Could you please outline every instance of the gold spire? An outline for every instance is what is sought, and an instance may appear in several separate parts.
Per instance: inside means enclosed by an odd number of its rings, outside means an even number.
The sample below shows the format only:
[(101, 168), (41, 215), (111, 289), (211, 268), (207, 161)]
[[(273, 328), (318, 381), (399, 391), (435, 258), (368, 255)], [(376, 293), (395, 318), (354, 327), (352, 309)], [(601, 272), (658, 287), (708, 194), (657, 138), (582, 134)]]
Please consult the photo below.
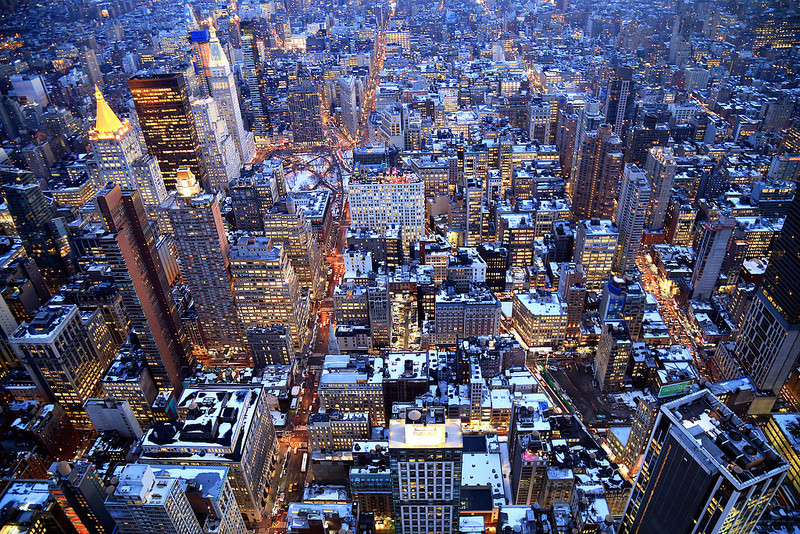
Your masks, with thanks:
[(226, 67), (230, 65), (226, 55), (216, 34), (216, 30), (211, 19), (207, 19), (209, 25), (208, 30), (210, 34), (209, 45), (209, 67)]
[(99, 133), (105, 133), (110, 134), (115, 132), (120, 129), (123, 125), (108, 104), (98, 86), (96, 84), (95, 89), (95, 95), (97, 103), (97, 113), (95, 130)]

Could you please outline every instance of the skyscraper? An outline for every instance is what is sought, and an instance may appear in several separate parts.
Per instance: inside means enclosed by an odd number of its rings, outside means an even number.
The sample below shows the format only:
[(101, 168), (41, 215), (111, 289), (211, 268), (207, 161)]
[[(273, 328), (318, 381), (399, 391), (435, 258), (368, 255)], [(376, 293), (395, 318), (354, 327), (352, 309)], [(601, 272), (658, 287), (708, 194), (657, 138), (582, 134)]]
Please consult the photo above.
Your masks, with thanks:
[(321, 274), (323, 266), (323, 258), (322, 253), (313, 235), (309, 221), (305, 217), (305, 212), (297, 207), (291, 196), (275, 204), (269, 212), (263, 216), (264, 226), (264, 235), (272, 238), (273, 242), (282, 246), (294, 269), (298, 282), (305, 293), (314, 293), (321, 281)]
[(567, 322), (565, 334), (565, 341), (576, 346), (580, 339), (581, 332), (580, 325), (584, 309), (586, 293), (586, 286), (583, 268), (581, 264), (562, 262), (560, 271), (558, 293), (561, 301), (565, 303), (567, 307)]
[(587, 290), (597, 290), (601, 288), (604, 281), (608, 278), (613, 266), (613, 261), (619, 237), (619, 231), (611, 220), (599, 220), (596, 219), (578, 222), (573, 261), (576, 265), (580, 265), (585, 273)]
[(718, 280), (731, 236), (735, 227), (735, 220), (721, 215), (718, 221), (705, 221), (700, 225), (701, 239), (691, 281), (692, 289), (691, 298), (696, 299), (710, 299)]
[(800, 267), (800, 195), (796, 194), (784, 223), (783, 228), (775, 243), (761, 286), (749, 310), (736, 344), (736, 353), (744, 369), (760, 389), (778, 393), (796, 365), (800, 351)]
[(424, 182), (411, 172), (403, 175), (352, 176), (350, 184), (350, 203), (352, 226), (368, 228), (384, 234), (390, 225), (396, 225), (400, 228), (403, 241), (404, 250), (408, 250), (411, 243), (424, 236), (425, 227)]
[(463, 456), (463, 442), (460, 419), (447, 419), (444, 408), (437, 407), (420, 410), (413, 409), (404, 414), (404, 419), (391, 419), (389, 427), (389, 446), (395, 520), (395, 527), (398, 534), (454, 534), (459, 531), (459, 522), (461, 498), (461, 476)]
[(207, 348), (221, 350), (227, 347), (245, 347), (245, 332), (237, 315), (234, 301), (232, 280), (229, 269), (229, 246), (220, 210), (219, 194), (202, 194), (195, 178), (189, 169), (181, 169), (178, 173), (178, 189), (161, 206), (170, 220), (179, 254), (181, 273), (191, 292), (197, 312), (203, 338)]
[(629, 67), (617, 67), (613, 76), (609, 82), (606, 97), (605, 108), (605, 122), (611, 126), (614, 134), (621, 138), (625, 138), (630, 121), (633, 116), (635, 98), (636, 94), (634, 84), (632, 77), (632, 69)]
[(236, 308), (239, 319), (245, 328), (266, 326), (285, 325), (289, 329), (295, 353), (302, 350), (306, 337), (309, 308), (308, 301), (302, 297), (297, 277), (286, 252), (286, 247), (276, 243), (268, 237), (250, 237), (244, 236), (230, 250), (230, 268), (235, 297)]
[(50, 479), (50, 492), (58, 502), (78, 532), (86, 532), (90, 534), (105, 534), (113, 531), (115, 526), (114, 522), (104, 505), (106, 494), (104, 485), (94, 466), (87, 460), (80, 460), (73, 463), (64, 461), (53, 463), (47, 472)]
[(72, 253), (63, 219), (56, 217), (55, 206), (44, 195), (41, 186), (32, 173), (11, 167), (1, 167), (0, 172), (5, 200), (10, 214), (27, 253), (35, 261), (52, 292), (56, 291), (73, 271)]
[(110, 362), (96, 347), (76, 305), (44, 305), (30, 323), (23, 323), (10, 338), (9, 342), (36, 385), (51, 401), (58, 402), (64, 409), (71, 423), (78, 428), (90, 428), (89, 418), (83, 408), (83, 403), (90, 398), (97, 397), (101, 394), (101, 379)]
[(610, 125), (602, 124), (594, 131), (587, 132), (578, 148), (577, 159), (575, 163), (576, 173), (573, 181), (572, 198), (572, 218), (576, 220), (596, 218), (611, 218), (614, 213), (614, 204), (622, 170), (623, 156), (621, 140), (613, 133)]
[(146, 209), (151, 212), (163, 202), (167, 194), (161, 171), (156, 160), (144, 150), (136, 133), (127, 120), (121, 122), (105, 100), (100, 90), (96, 89), (95, 94), (97, 105), (97, 113), (95, 127), (88, 133), (96, 159), (102, 183), (115, 182), (125, 189), (138, 189)]
[(619, 239), (614, 259), (613, 270), (619, 273), (636, 270), (636, 260), (641, 248), (641, 240), (645, 222), (650, 204), (651, 190), (644, 170), (633, 164), (626, 164), (624, 172), (616, 217), (616, 224), (619, 230)]
[(198, 135), (201, 141), (202, 152), (208, 175), (209, 188), (213, 191), (227, 190), (230, 182), (238, 177), (241, 167), (240, 156), (234, 144), (234, 140), (230, 134), (225, 120), (219, 115), (217, 105), (213, 98), (205, 98), (192, 101), (192, 110)]
[(322, 143), (324, 138), (320, 107), (320, 98), (317, 89), (310, 80), (305, 80), (300, 84), (289, 89), (288, 96), (289, 111), (291, 120), (291, 125), (294, 143), (302, 145), (310, 145)]
[(358, 135), (358, 121), (357, 90), (356, 78), (353, 76), (339, 76), (338, 81), (342, 121), (346, 131), (353, 139)]
[(594, 362), (595, 368), (595, 377), (602, 392), (612, 392), (621, 390), (628, 363), (632, 350), (632, 342), (626, 322), (622, 321), (606, 321), (603, 325), (602, 333), (600, 337)]
[(655, 147), (648, 150), (645, 169), (652, 193), (649, 213), (647, 218), (646, 227), (652, 230), (661, 230), (664, 226), (675, 174), (677, 168), (672, 149), (667, 147)]
[(625, 511), (620, 532), (624, 534), (643, 533), (661, 534), (683, 532), (744, 534), (751, 532), (786, 476), (789, 465), (759, 437), (759, 433), (742, 421), (722, 402), (705, 389), (663, 405), (657, 417), (651, 439)]
[(206, 170), (202, 155), (202, 151), (190, 105), (186, 81), (182, 73), (163, 74), (137, 75), (130, 79), (128, 83), (132, 94), (140, 127), (150, 153), (155, 156), (161, 169), (164, 181), (168, 189), (175, 189), (178, 168), (189, 167), (201, 183), (206, 182)]
[(131, 329), (135, 334), (147, 360), (148, 366), (157, 385), (161, 388), (173, 387), (180, 389), (184, 378), (189, 375), (194, 364), (194, 359), (190, 351), (188, 337), (181, 323), (175, 302), (170, 293), (170, 287), (156, 246), (152, 228), (147, 220), (139, 191), (134, 189), (123, 190), (116, 184), (108, 184), (95, 198), (105, 226), (109, 234), (99, 240), (104, 254), (103, 261), (110, 264), (113, 277), (122, 295), (123, 303), (131, 321)]
[(245, 164), (251, 162), (255, 155), (255, 146), (252, 133), (245, 130), (242, 118), (237, 88), (229, 62), (212, 26), (210, 30), (208, 72), (208, 80), (211, 91), (211, 95), (216, 103), (220, 114), (225, 120), (230, 134), (239, 153), (241, 163)]
[(260, 142), (268, 137), (268, 127), (263, 107), (263, 99), (259, 82), (261, 67), (261, 62), (258, 47), (258, 40), (255, 21), (249, 21), (241, 23), (241, 46), (244, 66), (243, 71), (249, 94), (249, 107), (252, 118), (252, 130)]

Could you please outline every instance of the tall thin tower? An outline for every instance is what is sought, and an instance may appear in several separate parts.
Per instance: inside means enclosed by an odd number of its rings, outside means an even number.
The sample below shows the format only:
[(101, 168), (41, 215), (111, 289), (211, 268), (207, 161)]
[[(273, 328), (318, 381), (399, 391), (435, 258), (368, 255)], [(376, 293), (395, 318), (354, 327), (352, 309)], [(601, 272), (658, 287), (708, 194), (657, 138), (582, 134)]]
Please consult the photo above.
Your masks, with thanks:
[(636, 259), (641, 247), (641, 242), (644, 225), (650, 203), (651, 191), (645, 172), (634, 164), (626, 164), (623, 177), (620, 198), (615, 222), (619, 230), (619, 239), (615, 255), (613, 271), (620, 273), (633, 270), (636, 266)]
[(245, 130), (236, 86), (229, 62), (213, 27), (210, 27), (209, 54), (209, 65), (208, 72), (211, 94), (217, 105), (219, 112), (227, 123), (228, 131), (233, 138), (242, 163), (246, 164), (252, 161), (255, 155), (255, 146), (252, 133)]

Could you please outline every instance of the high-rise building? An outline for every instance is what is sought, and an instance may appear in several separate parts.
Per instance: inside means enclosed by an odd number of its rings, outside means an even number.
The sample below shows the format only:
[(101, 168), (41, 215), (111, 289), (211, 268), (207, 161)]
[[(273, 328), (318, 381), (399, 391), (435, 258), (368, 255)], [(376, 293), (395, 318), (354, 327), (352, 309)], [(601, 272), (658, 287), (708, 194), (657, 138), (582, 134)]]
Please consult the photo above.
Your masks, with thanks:
[(273, 325), (268, 327), (248, 327), (247, 332), (247, 340), (253, 362), (255, 368), (259, 369), (269, 366), (291, 365), (295, 356), (292, 337), (289, 328), (285, 325)]
[(51, 291), (55, 292), (66, 280), (73, 270), (72, 252), (63, 219), (56, 216), (55, 206), (45, 197), (40, 184), (32, 173), (9, 167), (2, 167), (0, 171), (0, 176), (6, 204), (19, 236), (28, 255), (34, 259)]
[(626, 321), (621, 321), (606, 321), (603, 325), (603, 330), (598, 345), (594, 362), (595, 366), (595, 377), (602, 392), (620, 391), (632, 350), (632, 341), (629, 334), (629, 330)]
[(133, 97), (137, 118), (149, 152), (157, 159), (167, 189), (175, 189), (178, 168), (189, 167), (201, 183), (206, 182), (206, 170), (202, 155), (202, 150), (191, 108), (186, 81), (182, 73), (167, 74), (137, 75), (130, 79), (128, 83)]
[(109, 398), (104, 399), (89, 399), (84, 405), (84, 409), (95, 430), (99, 433), (111, 430), (117, 432), (120, 437), (132, 440), (136, 440), (142, 437), (143, 433), (134, 414), (129, 402), (126, 400), (116, 400)]
[(264, 217), (278, 200), (286, 197), (286, 188), (283, 164), (278, 160), (265, 160), (264, 162), (247, 167), (241, 171), (240, 176), (230, 184), (229, 193), (237, 230), (264, 232)]
[(398, 534), (454, 534), (459, 531), (459, 523), (461, 499), (461, 477), (463, 457), (463, 445), (461, 421), (457, 419), (447, 419), (444, 408), (429, 408), (421, 410), (413, 409), (404, 414), (404, 419), (391, 419), (389, 427), (389, 445), (393, 492), (393, 503), (395, 518), (395, 527)]
[(365, 356), (345, 355), (327, 355), (324, 361), (319, 383), (319, 390), (320, 408), (328, 411), (335, 410), (351, 413), (353, 412), (368, 413), (373, 425), (385, 426), (386, 419), (383, 384), (384, 380), (384, 369), (376, 364), (381, 361), (371, 359)]
[(281, 244), (294, 269), (300, 286), (305, 292), (316, 293), (321, 280), (323, 264), (323, 256), (311, 229), (310, 222), (306, 219), (304, 210), (298, 207), (293, 198), (289, 196), (274, 205), (270, 211), (263, 216), (264, 235), (271, 238), (275, 244)]
[(389, 283), (388, 278), (384, 275), (376, 275), (369, 280), (367, 294), (367, 303), (372, 341), (374, 347), (389, 347), (392, 336), (392, 303), (389, 288)]
[(283, 246), (264, 236), (250, 237), (244, 236), (230, 250), (230, 271), (235, 297), (236, 310), (241, 323), (245, 328), (278, 325), (287, 325), (292, 338), (294, 351), (300, 352), (307, 340), (308, 302), (303, 298), (295, 272)]
[(122, 123), (105, 100), (98, 88), (95, 93), (97, 105), (97, 113), (95, 127), (88, 133), (96, 159), (101, 183), (115, 182), (125, 189), (138, 189), (146, 209), (151, 212), (163, 202), (167, 195), (163, 178), (157, 161), (144, 150), (137, 134), (127, 119)]
[(106, 496), (105, 487), (94, 466), (86, 460), (80, 460), (73, 463), (64, 461), (51, 464), (47, 474), (50, 480), (50, 493), (57, 500), (64, 512), (78, 532), (85, 532), (91, 534), (106, 534), (114, 531), (115, 524), (104, 504)]
[(211, 91), (211, 95), (216, 103), (220, 114), (227, 124), (227, 129), (233, 140), (239, 155), (239, 159), (242, 164), (250, 163), (255, 156), (255, 146), (252, 133), (245, 130), (241, 112), (237, 88), (229, 62), (214, 29), (210, 27), (208, 74), (208, 80)]
[(581, 333), (580, 329), (580, 325), (585, 304), (586, 292), (586, 283), (582, 265), (573, 263), (563, 262), (561, 266), (559, 281), (558, 293), (561, 300), (567, 306), (567, 321), (565, 333), (565, 342), (575, 346), (579, 342)]
[(241, 23), (241, 46), (244, 66), (243, 71), (249, 94), (249, 108), (252, 121), (251, 126), (255, 136), (259, 142), (266, 141), (268, 134), (268, 130), (266, 118), (263, 107), (263, 100), (259, 83), (261, 68), (261, 56), (259, 52), (257, 26), (256, 21), (249, 21)]
[(680, 67), (691, 57), (692, 51), (692, 44), (691, 40), (695, 25), (695, 18), (692, 8), (685, 8), (682, 0), (678, 5), (675, 19), (669, 44), (669, 53), (668, 58), (669, 62)]
[(295, 144), (304, 145), (311, 145), (323, 143), (324, 137), (321, 115), (320, 98), (317, 89), (309, 80), (305, 80), (300, 84), (290, 88), (288, 94), (288, 100), (293, 140)]
[(101, 394), (101, 379), (110, 363), (97, 349), (92, 340), (78, 307), (74, 305), (47, 305), (42, 307), (30, 323), (23, 323), (8, 340), (20, 361), (32, 378), (38, 389), (52, 401), (58, 402), (64, 409), (72, 425), (81, 428), (90, 428), (89, 420), (83, 407), (84, 402)]
[(788, 464), (759, 437), (759, 433), (742, 421), (722, 402), (705, 389), (662, 405), (638, 475), (625, 511), (620, 531), (625, 534), (672, 532), (736, 533), (742, 534), (751, 532), (783, 481), (789, 468)]
[(178, 466), (179, 470), (211, 471), (221, 466), (230, 470), (228, 475), (235, 500), (241, 514), (250, 527), (262, 519), (270, 485), (277, 439), (269, 410), (266, 391), (259, 385), (220, 384), (186, 388), (177, 403), (183, 423), (166, 425), (149, 431), (141, 441), (142, 453), (138, 462), (151, 465), (154, 471)]
[(800, 195), (796, 195), (786, 218), (781, 232), (776, 241), (759, 291), (749, 310), (736, 344), (736, 351), (742, 366), (760, 390), (771, 390), (777, 395), (796, 366), (800, 349), (800, 267)]
[(352, 226), (359, 228), (368, 228), (379, 233), (386, 233), (390, 225), (397, 225), (401, 232), (404, 250), (409, 250), (410, 245), (425, 234), (425, 225), (424, 182), (411, 172), (403, 175), (393, 174), (370, 176), (352, 176), (349, 191)]
[(633, 116), (636, 92), (632, 77), (633, 73), (631, 67), (617, 67), (608, 85), (605, 104), (605, 122), (611, 126), (613, 133), (618, 137), (624, 139), (627, 135), (627, 131)]
[(180, 388), (184, 378), (190, 374), (194, 364), (194, 358), (190, 350), (188, 336), (182, 325), (176, 304), (170, 292), (170, 287), (151, 227), (147, 220), (139, 191), (135, 189), (122, 190), (117, 184), (107, 184), (95, 200), (108, 234), (99, 240), (104, 262), (110, 265), (113, 278), (122, 295), (122, 300), (131, 322), (131, 327), (146, 358), (149, 369), (158, 388)]
[(602, 124), (594, 131), (588, 131), (584, 136), (583, 141), (578, 147), (577, 158), (574, 164), (576, 169), (572, 185), (572, 218), (576, 220), (596, 218), (611, 218), (614, 213), (614, 204), (622, 171), (623, 159), (622, 144), (619, 138), (613, 133), (610, 125)]
[(597, 290), (601, 288), (603, 282), (607, 280), (612, 269), (614, 256), (619, 238), (619, 231), (611, 220), (599, 220), (595, 219), (582, 221), (577, 224), (577, 233), (573, 261), (576, 265), (580, 265), (585, 273), (587, 290)]
[(99, 65), (96, 54), (94, 49), (87, 46), (81, 46), (78, 55), (81, 68), (88, 79), (90, 84), (97, 86), (101, 86), (105, 84)]
[(691, 298), (709, 300), (716, 287), (731, 236), (735, 227), (735, 220), (721, 215), (718, 221), (704, 221), (700, 226), (701, 235), (699, 248), (691, 281), (692, 289)]
[(226, 121), (219, 115), (216, 101), (210, 98), (192, 100), (191, 106), (196, 128), (201, 143), (202, 153), (208, 176), (208, 185), (212, 191), (228, 190), (230, 182), (236, 179), (239, 175), (241, 164), (240, 156), (234, 144), (234, 139), (229, 133)]
[(537, 140), (543, 144), (550, 144), (551, 140), (551, 131), (552, 115), (550, 103), (542, 100), (541, 96), (531, 98), (528, 108), (528, 135), (531, 140)]
[(340, 99), (340, 104), (343, 124), (350, 137), (355, 138), (358, 134), (358, 118), (359, 116), (357, 102), (357, 84), (355, 76), (339, 76), (338, 83)]
[(686, 199), (680, 196), (674, 196), (670, 198), (664, 222), (665, 238), (665, 242), (678, 246), (690, 246), (692, 242), (694, 224), (697, 216), (697, 209)]
[(245, 348), (245, 331), (236, 312), (231, 274), (229, 268), (229, 245), (221, 215), (219, 201), (220, 194), (201, 194), (199, 186), (191, 170), (184, 168), (178, 171), (177, 192), (172, 194), (160, 207), (169, 218), (174, 235), (180, 261), (181, 274), (192, 294), (203, 338), (207, 348), (221, 350), (227, 347)]
[(613, 270), (619, 273), (636, 270), (636, 260), (641, 248), (642, 235), (651, 200), (651, 189), (644, 170), (631, 163), (625, 165), (615, 222), (619, 232), (619, 238), (613, 264)]
[(659, 230), (663, 229), (670, 198), (674, 178), (677, 168), (672, 149), (667, 147), (655, 147), (648, 150), (645, 169), (652, 193), (649, 213), (647, 218), (646, 227), (652, 230)]

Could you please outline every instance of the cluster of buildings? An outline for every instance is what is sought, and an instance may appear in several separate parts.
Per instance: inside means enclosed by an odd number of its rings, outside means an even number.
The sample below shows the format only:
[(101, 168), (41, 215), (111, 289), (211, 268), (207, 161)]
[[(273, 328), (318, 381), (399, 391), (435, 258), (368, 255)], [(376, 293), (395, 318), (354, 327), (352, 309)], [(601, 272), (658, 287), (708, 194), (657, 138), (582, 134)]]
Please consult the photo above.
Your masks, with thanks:
[(704, 532), (791, 534), (800, 522), (800, 110), (798, 106), (800, 15), (789, 2), (549, 2), (400, 0), (380, 3), (118, 0), (23, 3), (7, 0), (0, 20), (0, 282), (0, 524), (3, 532), (237, 534), (270, 530), (275, 534), (485, 534)]

